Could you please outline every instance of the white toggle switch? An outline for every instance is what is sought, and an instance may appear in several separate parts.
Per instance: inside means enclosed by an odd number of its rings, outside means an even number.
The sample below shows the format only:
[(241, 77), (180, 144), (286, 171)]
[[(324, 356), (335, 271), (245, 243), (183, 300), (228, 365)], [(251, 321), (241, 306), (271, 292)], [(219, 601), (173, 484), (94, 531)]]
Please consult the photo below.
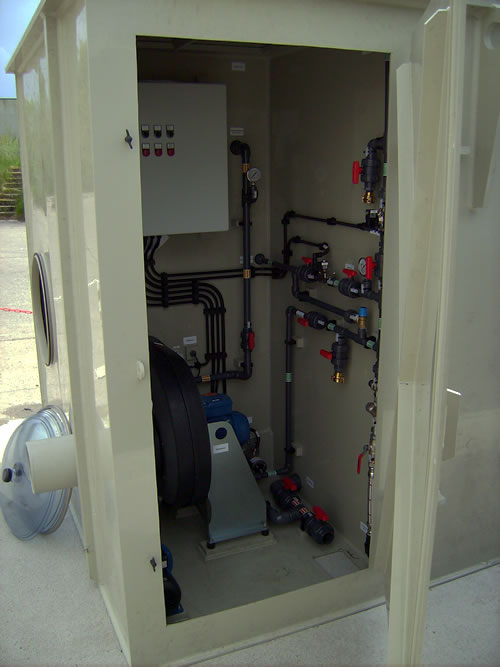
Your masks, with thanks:
[(137, 359), (136, 364), (136, 372), (137, 378), (139, 381), (144, 379), (146, 374), (146, 372), (145, 367), (143, 362)]

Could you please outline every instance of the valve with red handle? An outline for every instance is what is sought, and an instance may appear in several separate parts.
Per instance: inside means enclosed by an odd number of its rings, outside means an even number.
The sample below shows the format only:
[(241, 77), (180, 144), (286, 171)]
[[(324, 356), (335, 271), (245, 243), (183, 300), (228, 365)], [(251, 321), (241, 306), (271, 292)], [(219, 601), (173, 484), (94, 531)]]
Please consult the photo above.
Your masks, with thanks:
[(327, 522), (329, 518), (328, 514), (319, 506), (316, 505), (312, 507), (312, 511), (316, 519), (320, 521)]
[(352, 183), (355, 184), (359, 184), (359, 178), (363, 171), (359, 161), (353, 161), (352, 166)]
[(356, 279), (357, 273), (355, 270), (351, 268), (345, 267), (342, 271), (346, 276), (346, 278), (342, 278), (338, 283), (337, 287), (340, 293), (345, 296), (352, 298), (358, 298), (361, 294), (361, 287), (360, 282)]
[(372, 291), (372, 281), (376, 265), (374, 260), (372, 256), (367, 256), (365, 259), (365, 275), (361, 285), (361, 291), (363, 295), (369, 295)]
[(381, 162), (377, 156), (377, 151), (384, 149), (384, 141), (383, 136), (370, 141), (367, 146), (365, 151), (365, 155), (361, 162), (355, 160), (352, 165), (352, 180), (353, 184), (357, 184), (362, 181), (365, 191), (362, 199), (365, 204), (370, 204), (375, 202), (375, 190), (380, 180), (381, 172)]
[(364, 445), (362, 452), (358, 455), (357, 464), (357, 474), (359, 475), (361, 471), (362, 460), (365, 454), (367, 454), (369, 449), (368, 445)]
[(246, 350), (253, 351), (255, 347), (255, 334), (252, 329), (247, 329), (245, 328), (241, 330), (240, 336), (241, 344), (241, 349)]
[(324, 316), (318, 312), (312, 311), (305, 313), (297, 309), (297, 323), (304, 327), (310, 327), (317, 330), (321, 330), (325, 328), (328, 323)]
[(336, 383), (343, 384), (345, 378), (344, 373), (348, 356), (348, 345), (347, 340), (343, 335), (337, 334), (337, 340), (333, 343), (330, 351), (323, 349), (320, 350), (320, 355), (330, 361), (333, 365), (334, 369), (334, 373), (332, 376), (332, 380)]
[[(334, 529), (328, 522), (328, 516), (324, 510), (318, 506), (314, 506), (311, 511), (303, 502), (298, 493), (302, 486), (300, 478), (295, 472), (289, 475), (272, 483), (270, 489), (276, 503), (281, 509), (286, 511), (287, 515), (286, 522), (297, 520), (301, 520), (301, 529), (306, 532), (319, 544), (329, 544), (333, 541), (334, 533)], [(268, 508), (268, 517), (277, 520), (276, 511)]]
[(372, 256), (367, 256), (366, 259), (366, 271), (365, 275), (367, 279), (371, 281), (373, 276), (373, 273), (375, 268), (375, 264), (374, 260)]

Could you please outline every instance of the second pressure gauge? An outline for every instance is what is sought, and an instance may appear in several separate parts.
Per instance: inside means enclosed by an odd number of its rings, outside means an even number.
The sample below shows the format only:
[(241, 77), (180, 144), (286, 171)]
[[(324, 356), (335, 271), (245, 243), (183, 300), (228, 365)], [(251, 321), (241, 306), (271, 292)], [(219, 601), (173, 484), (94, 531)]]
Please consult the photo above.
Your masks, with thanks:
[(252, 167), (248, 169), (247, 174), (247, 178), (249, 182), (254, 183), (260, 180), (260, 179), (262, 175), (260, 169), (256, 167)]

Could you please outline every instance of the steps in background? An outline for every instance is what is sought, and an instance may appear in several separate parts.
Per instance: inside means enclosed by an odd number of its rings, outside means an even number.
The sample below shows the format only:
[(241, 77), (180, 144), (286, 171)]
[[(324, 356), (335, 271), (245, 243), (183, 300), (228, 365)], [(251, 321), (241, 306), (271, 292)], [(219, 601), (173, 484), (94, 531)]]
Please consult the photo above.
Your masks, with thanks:
[(0, 219), (3, 219), (15, 217), (16, 211), (16, 205), (19, 195), (22, 191), (22, 176), (20, 167), (10, 167), (10, 173), (0, 193)]

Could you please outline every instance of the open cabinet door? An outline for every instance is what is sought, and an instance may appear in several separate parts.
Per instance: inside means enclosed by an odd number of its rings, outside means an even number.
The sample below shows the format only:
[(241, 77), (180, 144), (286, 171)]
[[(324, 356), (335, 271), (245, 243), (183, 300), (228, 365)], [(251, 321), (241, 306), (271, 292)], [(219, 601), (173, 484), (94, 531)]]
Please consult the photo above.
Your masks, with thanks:
[[(440, 465), (446, 426), (446, 409), (448, 378), (447, 349), (452, 331), (451, 299), (454, 276), (456, 228), (459, 216), (461, 156), (473, 152), (473, 147), (462, 147), (462, 119), (464, 108), (464, 69), (466, 54), (467, 21), (471, 11), (466, 0), (455, 0), (449, 3), (431, 4), (414, 34), (413, 61), (399, 68), (397, 75), (400, 229), (400, 370), (398, 386), (397, 427), (397, 450), (395, 466), (395, 501), (391, 571), (387, 574), (389, 610), (388, 664), (419, 664), (422, 648), (436, 519)], [(474, 12), (493, 12), (493, 3), (474, 3)], [(480, 47), (476, 44), (471, 53), (477, 58)]]

